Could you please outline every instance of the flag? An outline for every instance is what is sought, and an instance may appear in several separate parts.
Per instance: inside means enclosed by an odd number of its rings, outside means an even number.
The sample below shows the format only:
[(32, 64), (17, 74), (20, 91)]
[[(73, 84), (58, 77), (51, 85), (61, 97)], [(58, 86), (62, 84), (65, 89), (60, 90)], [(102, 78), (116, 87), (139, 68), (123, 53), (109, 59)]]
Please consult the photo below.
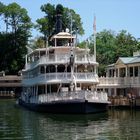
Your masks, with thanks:
[(96, 31), (96, 16), (94, 16), (94, 22), (93, 27), (95, 33)]

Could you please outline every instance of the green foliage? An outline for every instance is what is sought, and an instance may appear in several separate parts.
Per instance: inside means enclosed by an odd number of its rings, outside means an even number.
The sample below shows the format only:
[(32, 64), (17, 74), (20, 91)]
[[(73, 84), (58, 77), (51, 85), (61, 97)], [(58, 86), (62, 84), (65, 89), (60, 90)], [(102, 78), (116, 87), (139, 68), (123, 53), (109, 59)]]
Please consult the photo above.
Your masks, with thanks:
[(115, 43), (115, 37), (114, 33), (110, 31), (105, 30), (97, 34), (97, 38), (96, 42), (97, 46), (97, 60), (99, 63), (108, 64), (115, 62), (112, 60), (113, 55), (114, 57), (115, 49), (114, 51)]
[(131, 56), (134, 54), (132, 53), (138, 50), (138, 46), (137, 45), (138, 43), (136, 39), (129, 33), (126, 32), (128, 31), (122, 30), (121, 32), (117, 34), (116, 39), (116, 46), (119, 48), (116, 48), (115, 59), (118, 59), (118, 57), (124, 56), (128, 57), (126, 56)]
[(72, 30), (73, 34), (76, 34), (77, 31), (77, 34), (82, 35), (84, 34), (84, 30), (82, 26), (83, 22), (82, 24), (80, 16), (79, 14), (75, 14), (77, 13), (72, 9), (64, 8), (64, 13), (62, 17), (63, 26), (63, 30), (67, 29), (65, 28), (71, 29), (71, 23), (72, 25)]
[(2, 15), (4, 11), (5, 7), (5, 5), (4, 4), (0, 2), (0, 15)]
[(51, 33), (47, 32), (48, 30), (48, 25), (47, 27), (48, 23), (48, 19), (46, 18), (39, 18), (41, 19), (37, 19), (36, 22), (39, 23), (35, 25), (35, 29), (36, 27), (40, 32), (44, 34), (44, 36), (47, 36)]
[(40, 48), (44, 48), (45, 46), (44, 47), (45, 42), (44, 41), (44, 37), (36, 37), (35, 39), (31, 40), (30, 41), (29, 47), (34, 50), (35, 49)]
[(17, 74), (17, 72), (23, 68), (24, 64), (24, 57), (27, 51), (26, 47), (28, 40), (29, 35), (30, 37), (30, 29), (32, 26), (31, 20), (27, 13), (26, 9), (22, 8), (16, 3), (12, 3), (6, 6), (1, 3), (0, 2), (0, 7), (4, 8), (0, 10), (0, 15), (4, 21), (6, 26), (6, 32), (4, 32), (4, 31), (0, 33), (0, 71), (4, 70), (6, 73), (7, 74)]
[(13, 33), (1, 33), (0, 36), (0, 71), (4, 70), (7, 74), (17, 74), (17, 72), (23, 68), (24, 64), (24, 57), (27, 52), (25, 45), (28, 43), (24, 41), (27, 40), (26, 36), (23, 32), (21, 35), (21, 32), (17, 32), (16, 43), (13, 37)]
[(78, 42), (77, 47), (82, 48), (86, 48), (87, 43), (88, 42), (84, 41), (79, 43)]
[(56, 13), (55, 8), (55, 6), (50, 4), (51, 3), (45, 4), (41, 6), (41, 9), (43, 13), (44, 11), (46, 15), (44, 15), (46, 16), (40, 19), (37, 19), (37, 26), (40, 28), (36, 28), (42, 33), (43, 33), (44, 36), (50, 37), (52, 34), (54, 30), (55, 20), (55, 11)]
[(77, 27), (78, 29), (77, 33), (81, 35), (85, 34), (84, 33), (84, 28), (83, 30), (81, 19), (79, 14), (76, 14), (74, 10), (66, 8), (59, 4), (55, 7), (55, 5), (51, 5), (50, 3), (46, 4), (45, 4), (41, 6), (41, 9), (43, 13), (44, 11), (46, 15), (43, 18), (37, 19), (37, 25), (35, 26), (43, 35), (48, 37), (49, 38), (55, 33), (56, 25), (56, 14), (61, 14), (62, 16), (62, 30), (65, 31), (67, 27), (68, 28), (71, 29), (71, 16), (72, 18), (72, 31), (76, 31), (72, 33), (76, 33)]
[[(15, 33), (19, 28), (23, 28), (27, 30), (32, 26), (30, 17), (27, 14), (27, 13), (26, 9), (22, 8), (16, 3), (12, 3), (6, 6), (1, 6), (3, 7), (1, 11), (1, 15), (3, 16), (4, 20), (5, 23), (7, 27), (6, 28), (6, 33), (9, 29), (9, 33), (11, 31)], [(1, 3), (0, 5), (2, 5)]]

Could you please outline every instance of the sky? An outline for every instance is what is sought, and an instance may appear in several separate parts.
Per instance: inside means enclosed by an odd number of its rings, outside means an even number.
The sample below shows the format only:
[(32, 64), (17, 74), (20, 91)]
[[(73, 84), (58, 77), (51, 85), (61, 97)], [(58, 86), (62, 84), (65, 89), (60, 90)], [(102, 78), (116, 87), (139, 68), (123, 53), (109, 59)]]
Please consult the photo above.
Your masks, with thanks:
[[(34, 22), (39, 18), (43, 17), (45, 15), (40, 9), (41, 5), (43, 5), (49, 3), (57, 5), (57, 4), (61, 4), (65, 7), (68, 7), (69, 9), (73, 9), (76, 13), (80, 15), (83, 25), (84, 31), (85, 29), (85, 33), (86, 34), (81, 37), (79, 35), (80, 40), (84, 40), (88, 38), (92, 33), (93, 35), (93, 29), (94, 15), (96, 15), (96, 28), (97, 32), (99, 32), (103, 30), (103, 29), (112, 30), (116, 32), (117, 33), (122, 30), (126, 30), (136, 38), (140, 38), (140, 0), (1, 0), (1, 2), (7, 5), (8, 4), (14, 2), (18, 3), (21, 7), (26, 9), (33, 22)], [(35, 31), (32, 31), (33, 36), (36, 36), (40, 34), (34, 30)]]

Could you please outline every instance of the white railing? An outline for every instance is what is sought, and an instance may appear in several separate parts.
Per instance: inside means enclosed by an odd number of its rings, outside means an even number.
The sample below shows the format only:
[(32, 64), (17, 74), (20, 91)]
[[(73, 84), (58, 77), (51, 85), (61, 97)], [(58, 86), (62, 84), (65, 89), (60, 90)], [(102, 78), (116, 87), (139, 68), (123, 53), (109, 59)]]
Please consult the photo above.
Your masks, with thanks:
[(75, 62), (79, 63), (90, 62), (95, 62), (95, 58), (94, 55), (75, 55)]
[[(108, 102), (108, 100), (107, 93), (103, 92), (96, 92), (86, 91), (80, 90), (82, 91), (68, 92), (55, 93), (47, 94), (42, 94), (37, 96), (33, 96), (29, 98), (27, 96), (27, 101), (33, 103), (45, 103), (49, 102), (48, 103), (53, 101), (57, 101), (74, 100), (78, 99), (83, 100), (88, 100), (90, 102)], [(25, 100), (25, 98), (22, 99)]]
[[(45, 74), (41, 74), (36, 77), (32, 78), (24, 78), (22, 81), (23, 84), (26, 85), (31, 85), (39, 83), (54, 82), (64, 82), (69, 83), (72, 79), (73, 77), (71, 77), (71, 73), (47, 73)], [(94, 84), (94, 82), (98, 83), (99, 82), (98, 77), (98, 76), (92, 73), (74, 73), (74, 78), (76, 78), (73, 80), (80, 81), (93, 82)]]
[(111, 86), (109, 87), (114, 86), (120, 86), (131, 87), (140, 86), (140, 77), (100, 77), (99, 80), (99, 86)]
[[(45, 56), (45, 55), (43, 56), (39, 59), (34, 62), (29, 63), (26, 65), (26, 69), (30, 69), (35, 67), (36, 65), (41, 64), (51, 64), (55, 63), (53, 64), (60, 63), (68, 63), (70, 60), (70, 54), (63, 54), (65, 55), (59, 54), (55, 54), (57, 55), (53, 55)], [(75, 63), (83, 63), (81, 64), (86, 63), (90, 63), (88, 62), (92, 63), (95, 63), (95, 59), (94, 55), (87, 55), (89, 56), (85, 55), (75, 55)]]

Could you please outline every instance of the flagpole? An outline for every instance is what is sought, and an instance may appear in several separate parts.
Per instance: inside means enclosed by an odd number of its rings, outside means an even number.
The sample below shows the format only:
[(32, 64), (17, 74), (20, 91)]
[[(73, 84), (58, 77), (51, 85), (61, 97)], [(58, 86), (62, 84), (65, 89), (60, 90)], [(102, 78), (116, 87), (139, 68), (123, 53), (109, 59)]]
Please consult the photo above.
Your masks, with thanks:
[(94, 23), (93, 27), (94, 33), (94, 52), (95, 62), (96, 60), (96, 17), (94, 15)]
[[(96, 16), (94, 14), (94, 23), (93, 28), (94, 32), (93, 36), (94, 34), (94, 53), (95, 63), (96, 61)], [(95, 65), (95, 75), (97, 71), (96, 66)]]

